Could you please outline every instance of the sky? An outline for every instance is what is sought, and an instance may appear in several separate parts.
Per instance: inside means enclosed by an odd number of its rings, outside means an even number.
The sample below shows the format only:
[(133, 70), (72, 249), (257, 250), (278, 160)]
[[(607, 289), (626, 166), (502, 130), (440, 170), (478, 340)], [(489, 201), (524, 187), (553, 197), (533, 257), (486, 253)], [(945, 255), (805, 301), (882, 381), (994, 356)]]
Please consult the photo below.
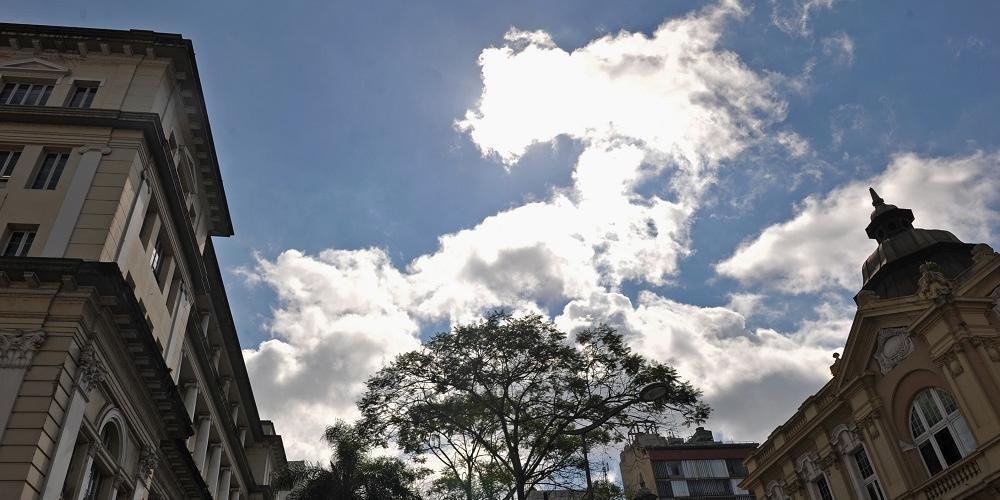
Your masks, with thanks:
[(422, 339), (498, 307), (544, 314), (568, 332), (602, 321), (621, 329), (638, 352), (673, 365), (700, 388), (715, 413), (706, 425), (728, 440), (762, 440), (828, 379), (832, 354), (841, 350), (851, 327), (862, 262), (875, 246), (864, 234), (871, 208), (867, 188), (873, 185), (888, 202), (914, 210), (917, 227), (948, 229), (964, 241), (997, 244), (1000, 193), (1000, 31), (994, 27), (1000, 8), (995, 2), (861, 2), (856, 0), (688, 1), (606, 1), (250, 2), (16, 2), (0, 0), (5, 21), (175, 32), (193, 40), (236, 233), (216, 244), (260, 414), (273, 420), (291, 458), (322, 458), (321, 431), (336, 418), (351, 418), (365, 379), (395, 355), (418, 347)]

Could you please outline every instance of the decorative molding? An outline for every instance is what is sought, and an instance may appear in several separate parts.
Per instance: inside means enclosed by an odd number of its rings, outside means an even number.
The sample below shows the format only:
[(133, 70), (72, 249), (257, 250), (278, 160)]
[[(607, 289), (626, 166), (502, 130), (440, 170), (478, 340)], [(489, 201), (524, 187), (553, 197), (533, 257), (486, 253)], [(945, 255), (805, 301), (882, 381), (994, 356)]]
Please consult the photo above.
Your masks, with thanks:
[(78, 367), (78, 373), (77, 384), (81, 392), (86, 395), (92, 386), (103, 381), (105, 377), (105, 370), (101, 363), (97, 358), (92, 345), (88, 345), (83, 351), (81, 355)]
[(40, 330), (28, 331), (17, 329), (1, 329), (0, 334), (0, 368), (27, 368), (31, 363), (34, 355), (41, 347), (45, 339), (45, 332)]
[(109, 154), (113, 151), (109, 146), (105, 144), (106, 145), (89, 145), (81, 146), (78, 150), (81, 155), (90, 152), (95, 151), (99, 152), (103, 157)]
[(0, 64), (0, 72), (10, 72), (37, 73), (47, 74), (55, 76), (64, 76), (70, 73), (69, 69), (37, 57), (10, 61)]
[(831, 433), (830, 442), (841, 455), (846, 455), (858, 449), (862, 444), (862, 440), (858, 432), (858, 428), (856, 424), (843, 424), (833, 429)]
[(931, 261), (927, 261), (919, 267), (921, 275), (918, 281), (917, 295), (924, 299), (931, 300), (935, 300), (952, 294), (954, 286), (952, 282), (945, 277), (936, 263)]
[(906, 327), (897, 327), (893, 328), (886, 328), (879, 331), (876, 347), (875, 357), (879, 364), (881, 372), (884, 375), (912, 353), (914, 349), (913, 343)]
[(840, 460), (838, 454), (832, 450), (819, 458), (817, 464), (823, 471), (828, 472), (832, 469), (840, 471)]
[(972, 258), (974, 265), (979, 265), (986, 262), (998, 254), (990, 245), (983, 243), (978, 243), (972, 249)]
[(959, 344), (955, 344), (945, 352), (934, 359), (934, 361), (939, 368), (947, 368), (948, 372), (954, 377), (963, 373), (964, 369), (958, 357), (959, 353), (963, 352), (963, 347)]
[(145, 481), (149, 479), (160, 465), (161, 463), (161, 459), (155, 447), (148, 446), (144, 447), (138, 463), (138, 475), (141, 481)]
[(879, 438), (880, 434), (877, 424), (877, 420), (880, 416), (879, 410), (873, 410), (864, 416), (856, 419), (855, 422), (858, 427), (864, 429), (865, 431), (871, 439)]
[(880, 297), (874, 291), (868, 290), (861, 290), (855, 297), (855, 302), (860, 308), (864, 308), (871, 304), (880, 299)]

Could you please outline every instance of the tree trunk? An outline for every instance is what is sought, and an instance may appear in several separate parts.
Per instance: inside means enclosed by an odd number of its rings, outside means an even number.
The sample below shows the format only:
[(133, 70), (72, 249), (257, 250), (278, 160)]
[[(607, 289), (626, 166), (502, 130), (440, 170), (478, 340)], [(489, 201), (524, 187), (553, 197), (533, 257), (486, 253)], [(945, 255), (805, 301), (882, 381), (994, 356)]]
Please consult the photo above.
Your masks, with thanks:
[(589, 451), (586, 440), (586, 433), (581, 436), (581, 443), (585, 473), (587, 492), (587, 500), (594, 500), (594, 495), (591, 474), (589, 459)]

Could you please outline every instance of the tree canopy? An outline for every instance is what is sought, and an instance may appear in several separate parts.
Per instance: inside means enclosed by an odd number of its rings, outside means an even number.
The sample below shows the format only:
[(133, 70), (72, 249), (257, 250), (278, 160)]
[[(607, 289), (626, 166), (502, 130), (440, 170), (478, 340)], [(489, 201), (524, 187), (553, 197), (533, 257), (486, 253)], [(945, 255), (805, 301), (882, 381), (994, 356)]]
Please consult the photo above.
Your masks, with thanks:
[[(649, 360), (630, 350), (621, 333), (604, 324), (577, 333), (572, 339), (537, 314), (518, 317), (498, 311), (477, 322), (459, 326), (433, 337), (419, 350), (402, 354), (367, 381), (367, 391), (359, 403), (365, 428), (393, 440), (412, 455), (436, 457), (454, 480), (464, 485), (467, 499), (472, 499), (483, 467), (494, 467), (510, 480), (503, 498), (525, 500), (528, 490), (568, 471), (579, 470), (579, 454), (585, 438), (588, 445), (613, 443), (623, 439), (625, 430), (636, 425), (656, 426), (676, 422), (699, 422), (707, 418), (709, 408), (700, 401), (700, 393), (666, 364)], [(640, 389), (651, 383), (664, 383), (664, 395), (655, 402), (644, 402), (639, 397)]]
[(328, 427), (322, 437), (334, 449), (328, 467), (302, 462), (292, 462), (286, 468), (275, 473), (271, 484), (279, 490), (290, 490), (287, 500), (420, 500), (420, 495), (416, 492), (415, 483), (423, 471), (415, 469), (398, 458), (390, 457), (370, 457), (369, 452), (376, 443), (371, 437), (356, 426), (337, 421), (335, 425)]

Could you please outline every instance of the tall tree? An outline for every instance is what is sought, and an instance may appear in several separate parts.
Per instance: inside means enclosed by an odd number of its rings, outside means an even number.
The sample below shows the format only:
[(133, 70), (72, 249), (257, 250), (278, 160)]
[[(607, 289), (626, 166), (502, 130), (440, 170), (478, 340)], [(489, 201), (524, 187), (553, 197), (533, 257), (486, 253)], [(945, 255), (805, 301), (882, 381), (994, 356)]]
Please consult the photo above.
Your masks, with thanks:
[[(402, 442), (411, 451), (421, 451), (420, 441), (429, 449), (428, 438), (443, 428), (467, 440), (508, 474), (513, 481), (506, 498), (525, 499), (531, 487), (568, 470), (578, 470), (582, 436), (590, 446), (621, 441), (624, 429), (637, 424), (654, 425), (680, 420), (698, 422), (707, 418), (709, 408), (699, 400), (700, 392), (679, 377), (673, 367), (646, 359), (630, 350), (621, 334), (605, 324), (578, 333), (571, 341), (551, 323), (536, 315), (517, 317), (497, 311), (479, 322), (455, 327), (452, 332), (438, 334), (417, 351), (402, 354), (367, 381), (367, 392), (359, 403), (366, 428)], [(641, 389), (651, 383), (662, 383), (662, 397), (651, 403), (638, 398)]]
[(388, 457), (372, 457), (368, 454), (377, 442), (357, 427), (340, 421), (326, 429), (323, 438), (334, 449), (328, 467), (302, 462), (294, 462), (284, 469), (276, 472), (272, 480), (272, 485), (281, 490), (290, 490), (287, 500), (420, 500), (414, 485), (421, 473), (398, 458)]

